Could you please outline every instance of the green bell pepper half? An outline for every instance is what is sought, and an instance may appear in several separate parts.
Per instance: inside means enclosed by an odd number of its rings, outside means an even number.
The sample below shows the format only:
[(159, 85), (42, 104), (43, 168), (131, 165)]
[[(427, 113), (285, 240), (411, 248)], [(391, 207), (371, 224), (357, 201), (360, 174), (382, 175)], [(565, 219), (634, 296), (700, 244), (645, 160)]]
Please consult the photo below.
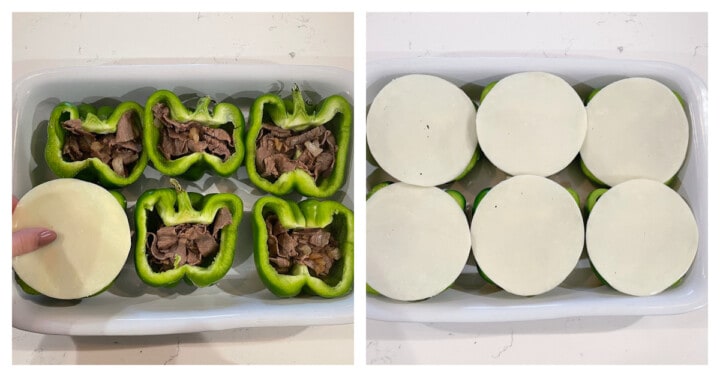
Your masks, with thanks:
[[(453, 198), (461, 209), (465, 212), (466, 206), (466, 199), (462, 193), (456, 190), (450, 189), (446, 189), (445, 192)], [(366, 200), (368, 199), (377, 192), (386, 187), (390, 185), (396, 183), (392, 181), (384, 181), (372, 186), (366, 196)]]
[[(473, 202), (472, 213), (474, 214), (479, 204), (484, 198), (491, 189), (492, 188), (488, 187), (480, 191), (476, 196)], [(565, 188), (571, 196), (579, 207), (581, 206), (579, 194), (575, 190), (571, 188)]]
[[(610, 187), (594, 175), (586, 165), (582, 159), (580, 159), (580, 164), (581, 170), (586, 177), (593, 183), (602, 187)], [(602, 90), (602, 88), (594, 88), (588, 95), (585, 102), (586, 106), (588, 105), (594, 96)], [(682, 96), (677, 92), (673, 90), (672, 92), (678, 100), (683, 108), (684, 110), (687, 106), (686, 103)], [(676, 174), (663, 184), (672, 187), (676, 183), (678, 179)]]
[(144, 147), (138, 159), (133, 166), (127, 177), (120, 176), (107, 164), (98, 158), (94, 157), (78, 161), (66, 161), (63, 157), (66, 131), (61, 125), (66, 121), (72, 119), (81, 119), (83, 130), (97, 134), (107, 134), (116, 132), (118, 123), (123, 114), (129, 111), (136, 113), (138, 132), (143, 135), (143, 107), (135, 102), (128, 101), (120, 104), (115, 108), (104, 106), (97, 109), (93, 106), (88, 104), (75, 105), (68, 102), (62, 102), (53, 109), (48, 124), (48, 138), (44, 153), (49, 168), (58, 176), (62, 178), (77, 178), (96, 183), (108, 188), (117, 188), (127, 186), (135, 182), (142, 174), (148, 163), (148, 153)]
[[(338, 202), (309, 199), (297, 203), (272, 196), (267, 196), (259, 199), (255, 204), (252, 211), (252, 229), (254, 237), (254, 259), (257, 271), (265, 286), (274, 294), (280, 297), (293, 297), (303, 292), (327, 298), (333, 298), (343, 296), (349, 293), (353, 285), (354, 261), (354, 215), (352, 211)], [(295, 263), (289, 274), (281, 274), (271, 265), (267, 231), (265, 219), (270, 213), (276, 214), (280, 223), (285, 229), (306, 228), (325, 228), (330, 231), (336, 241), (342, 257), (334, 263), (328, 275), (322, 278), (311, 276), (307, 266)]]
[[(135, 224), (136, 240), (134, 256), (137, 275), (150, 286), (170, 287), (175, 285), (183, 278), (190, 284), (200, 287), (208, 286), (215, 283), (225, 276), (233, 264), (238, 229), (243, 213), (243, 201), (233, 193), (223, 193), (204, 195), (185, 192), (173, 178), (171, 182), (176, 188), (164, 188), (145, 191), (137, 200), (135, 210)], [(219, 249), (213, 260), (207, 265), (203, 264), (194, 266), (186, 264), (170, 270), (159, 272), (154, 271), (148, 260), (147, 238), (149, 230), (163, 225), (168, 226), (190, 223), (212, 224), (219, 209), (228, 208), (232, 218), (231, 224), (224, 227), (220, 232)]]
[[(599, 188), (592, 191), (588, 196), (586, 202), (586, 209), (589, 214), (592, 210), (597, 202), (609, 189), (605, 188)], [(609, 286), (609, 284), (602, 276), (597, 270), (590, 260), (590, 265), (591, 269), (596, 277), (601, 283), (603, 285)], [(684, 276), (679, 279), (671, 286), (668, 288), (673, 288), (677, 287), (682, 283)]]
[[(463, 194), (456, 190), (448, 189), (444, 191), (452, 197), (461, 209), (465, 212), (466, 210), (466, 200)], [(366, 196), (366, 200), (370, 198), (374, 194), (384, 188), (395, 183), (391, 181), (386, 181), (377, 184), (372, 187)], [(377, 295), (382, 295), (368, 284), (366, 284), (366, 293)]]
[[(580, 168), (583, 173), (590, 181), (596, 185), (606, 188), (610, 186), (603, 182), (599, 179), (589, 170), (581, 158), (580, 163)], [(676, 174), (663, 184), (667, 186), (672, 187), (678, 182), (679, 178)]]
[[(144, 117), (145, 122), (144, 147), (148, 152), (149, 158), (155, 168), (164, 175), (175, 177), (180, 176), (189, 180), (198, 180), (209, 168), (220, 176), (227, 177), (235, 173), (242, 164), (245, 153), (243, 136), (245, 124), (243, 113), (234, 105), (229, 103), (218, 103), (210, 111), (211, 98), (207, 96), (199, 99), (194, 110), (189, 110), (173, 92), (164, 89), (157, 91), (150, 96), (146, 103)], [(170, 115), (175, 121), (186, 122), (194, 121), (213, 128), (221, 128), (228, 123), (232, 125), (232, 130), (226, 129), (231, 135), (234, 145), (235, 151), (225, 162), (219, 157), (207, 152), (196, 152), (170, 160), (166, 159), (158, 148), (160, 141), (160, 126), (156, 124), (152, 108), (159, 103), (164, 103), (170, 108)]]
[[(348, 101), (340, 95), (334, 95), (326, 98), (316, 106), (308, 105), (304, 100), (300, 89), (295, 85), (292, 90), (291, 100), (284, 100), (276, 94), (269, 93), (261, 96), (254, 101), (250, 113), (250, 125), (246, 140), (246, 166), (249, 179), (257, 187), (269, 193), (277, 195), (285, 195), (294, 190), (307, 197), (325, 198), (334, 194), (344, 183), (352, 129), (352, 108)], [(264, 178), (257, 172), (256, 161), (256, 144), (263, 122), (271, 122), (279, 127), (293, 131), (302, 131), (317, 126), (323, 125), (334, 134), (338, 148), (333, 171), (328, 177), (319, 178), (317, 182), (306, 172), (299, 169), (284, 173), (277, 178), (274, 182)]]
[[(472, 214), (474, 215), (479, 204), (484, 198), (492, 188), (488, 187), (480, 191), (476, 196), (473, 202), (472, 210)], [(565, 188), (568, 192), (573, 198), (577, 205), (580, 207), (580, 200), (579, 195), (574, 189), (570, 188)], [(479, 266), (476, 266), (477, 271), (481, 275), (482, 279), (491, 284), (497, 286), (482, 270)]]

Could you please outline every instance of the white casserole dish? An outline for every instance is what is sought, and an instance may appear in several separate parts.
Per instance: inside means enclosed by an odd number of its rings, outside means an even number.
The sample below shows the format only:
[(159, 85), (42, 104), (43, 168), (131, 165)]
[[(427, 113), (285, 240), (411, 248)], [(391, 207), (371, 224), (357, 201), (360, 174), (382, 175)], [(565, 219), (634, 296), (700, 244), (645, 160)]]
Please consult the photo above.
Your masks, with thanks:
[[(449, 289), (437, 296), (421, 302), (407, 303), (368, 294), (366, 309), (368, 318), (386, 321), (431, 322), (496, 322), (546, 319), (579, 316), (598, 316), (629, 315), (633, 316), (677, 314), (701, 308), (707, 304), (708, 243), (707, 238), (707, 88), (704, 82), (689, 70), (675, 65), (657, 62), (599, 59), (541, 58), (438, 58), (423, 58), (383, 60), (370, 62), (367, 68), (367, 104), (371, 104), (378, 91), (393, 78), (412, 73), (432, 74), (453, 82), (466, 92), (477, 105), (483, 87), (510, 74), (527, 71), (545, 71), (562, 77), (584, 98), (592, 89), (601, 87), (623, 78), (638, 76), (648, 77), (660, 81), (681, 95), (687, 103), (686, 110), (690, 123), (690, 143), (687, 158), (678, 175), (678, 181), (673, 187), (690, 205), (699, 227), (700, 239), (697, 256), (681, 285), (654, 296), (636, 297), (625, 295), (601, 284), (593, 274), (585, 252), (572, 273), (560, 286), (545, 294), (528, 298), (514, 296), (484, 282), (477, 272), (473, 261), (469, 260), (463, 273)], [(479, 191), (503, 181), (507, 176), (483, 158), (465, 179), (440, 187), (455, 189), (464, 194), (468, 203), (472, 202)], [(589, 192), (596, 188), (582, 173), (577, 157), (569, 167), (549, 178), (578, 192), (583, 206)], [(367, 188), (392, 178), (382, 170), (367, 161)]]
[[(243, 165), (233, 177), (223, 178), (207, 174), (195, 182), (180, 180), (186, 190), (204, 193), (233, 192), (242, 198), (245, 212), (240, 226), (234, 264), (226, 276), (215, 285), (207, 288), (195, 288), (182, 282), (174, 288), (155, 288), (145, 285), (136, 275), (132, 253), (114, 285), (101, 295), (78, 301), (65, 302), (24, 294), (14, 282), (12, 291), (13, 327), (38, 333), (76, 335), (141, 335), (183, 333), (246, 327), (327, 325), (353, 323), (353, 294), (335, 300), (310, 297), (279, 299), (265, 288), (258, 276), (253, 262), (250, 211), (256, 200), (267, 194), (252, 186)], [(119, 101), (132, 100), (144, 105), (149, 95), (159, 88), (173, 90), (182, 100), (210, 94), (216, 101), (228, 101), (240, 106), (247, 121), (249, 108), (255, 98), (268, 91), (288, 96), (293, 84), (297, 83), (305, 95), (316, 103), (322, 98), (335, 94), (343, 95), (352, 103), (353, 77), (351, 72), (329, 67), (271, 65), (138, 65), (134, 66), (104, 66), (67, 68), (41, 72), (27, 76), (14, 84), (13, 107), (13, 194), (19, 197), (36, 185), (56, 177), (45, 164), (43, 152), (47, 135), (47, 121), (54, 106), (62, 101), (106, 104)], [(128, 200), (128, 213), (132, 229), (134, 225), (134, 203), (141, 193), (149, 189), (169, 186), (168, 179), (149, 166), (139, 181), (121, 190)], [(353, 170), (350, 166), (344, 187), (331, 198), (353, 209)], [(294, 193), (286, 197), (298, 201), (303, 197)], [(352, 166), (352, 150), (348, 162)]]

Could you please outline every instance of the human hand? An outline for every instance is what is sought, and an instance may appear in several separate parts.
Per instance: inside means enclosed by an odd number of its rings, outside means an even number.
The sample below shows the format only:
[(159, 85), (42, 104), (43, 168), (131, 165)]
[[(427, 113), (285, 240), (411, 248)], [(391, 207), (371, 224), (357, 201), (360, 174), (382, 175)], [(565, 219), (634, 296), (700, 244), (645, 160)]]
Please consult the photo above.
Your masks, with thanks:
[[(57, 238), (57, 234), (53, 231), (49, 229), (41, 227), (32, 227), (30, 228), (26, 228), (13, 232), (12, 238), (13, 242), (12, 249), (12, 255), (13, 257), (28, 253), (48, 244)], [(14, 213), (18, 200), (14, 195), (12, 198), (12, 212)]]

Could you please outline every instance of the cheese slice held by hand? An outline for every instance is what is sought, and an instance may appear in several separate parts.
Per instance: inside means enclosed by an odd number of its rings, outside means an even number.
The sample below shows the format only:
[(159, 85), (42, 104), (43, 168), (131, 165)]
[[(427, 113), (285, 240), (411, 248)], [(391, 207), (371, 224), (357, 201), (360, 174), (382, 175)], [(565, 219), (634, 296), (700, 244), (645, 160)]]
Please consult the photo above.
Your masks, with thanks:
[(33, 188), (20, 199), (13, 215), (13, 231), (28, 227), (45, 227), (53, 230), (59, 235), (55, 241), (35, 251), (13, 258), (13, 269), (25, 283), (43, 295), (59, 299), (77, 299), (87, 297), (102, 291), (117, 277), (125, 263), (130, 250), (131, 238), (129, 223), (124, 210), (112, 194), (100, 186), (76, 179), (66, 178), (49, 181)]

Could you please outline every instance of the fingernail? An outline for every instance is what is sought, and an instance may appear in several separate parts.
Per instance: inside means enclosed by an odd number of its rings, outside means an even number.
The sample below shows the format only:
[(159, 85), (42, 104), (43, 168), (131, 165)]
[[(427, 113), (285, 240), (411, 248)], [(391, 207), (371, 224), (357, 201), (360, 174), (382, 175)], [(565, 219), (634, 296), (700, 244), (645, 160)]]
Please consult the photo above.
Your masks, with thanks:
[(56, 239), (57, 235), (54, 231), (50, 230), (45, 230), (41, 232), (40, 232), (38, 236), (38, 245), (40, 246), (44, 246), (50, 243)]

